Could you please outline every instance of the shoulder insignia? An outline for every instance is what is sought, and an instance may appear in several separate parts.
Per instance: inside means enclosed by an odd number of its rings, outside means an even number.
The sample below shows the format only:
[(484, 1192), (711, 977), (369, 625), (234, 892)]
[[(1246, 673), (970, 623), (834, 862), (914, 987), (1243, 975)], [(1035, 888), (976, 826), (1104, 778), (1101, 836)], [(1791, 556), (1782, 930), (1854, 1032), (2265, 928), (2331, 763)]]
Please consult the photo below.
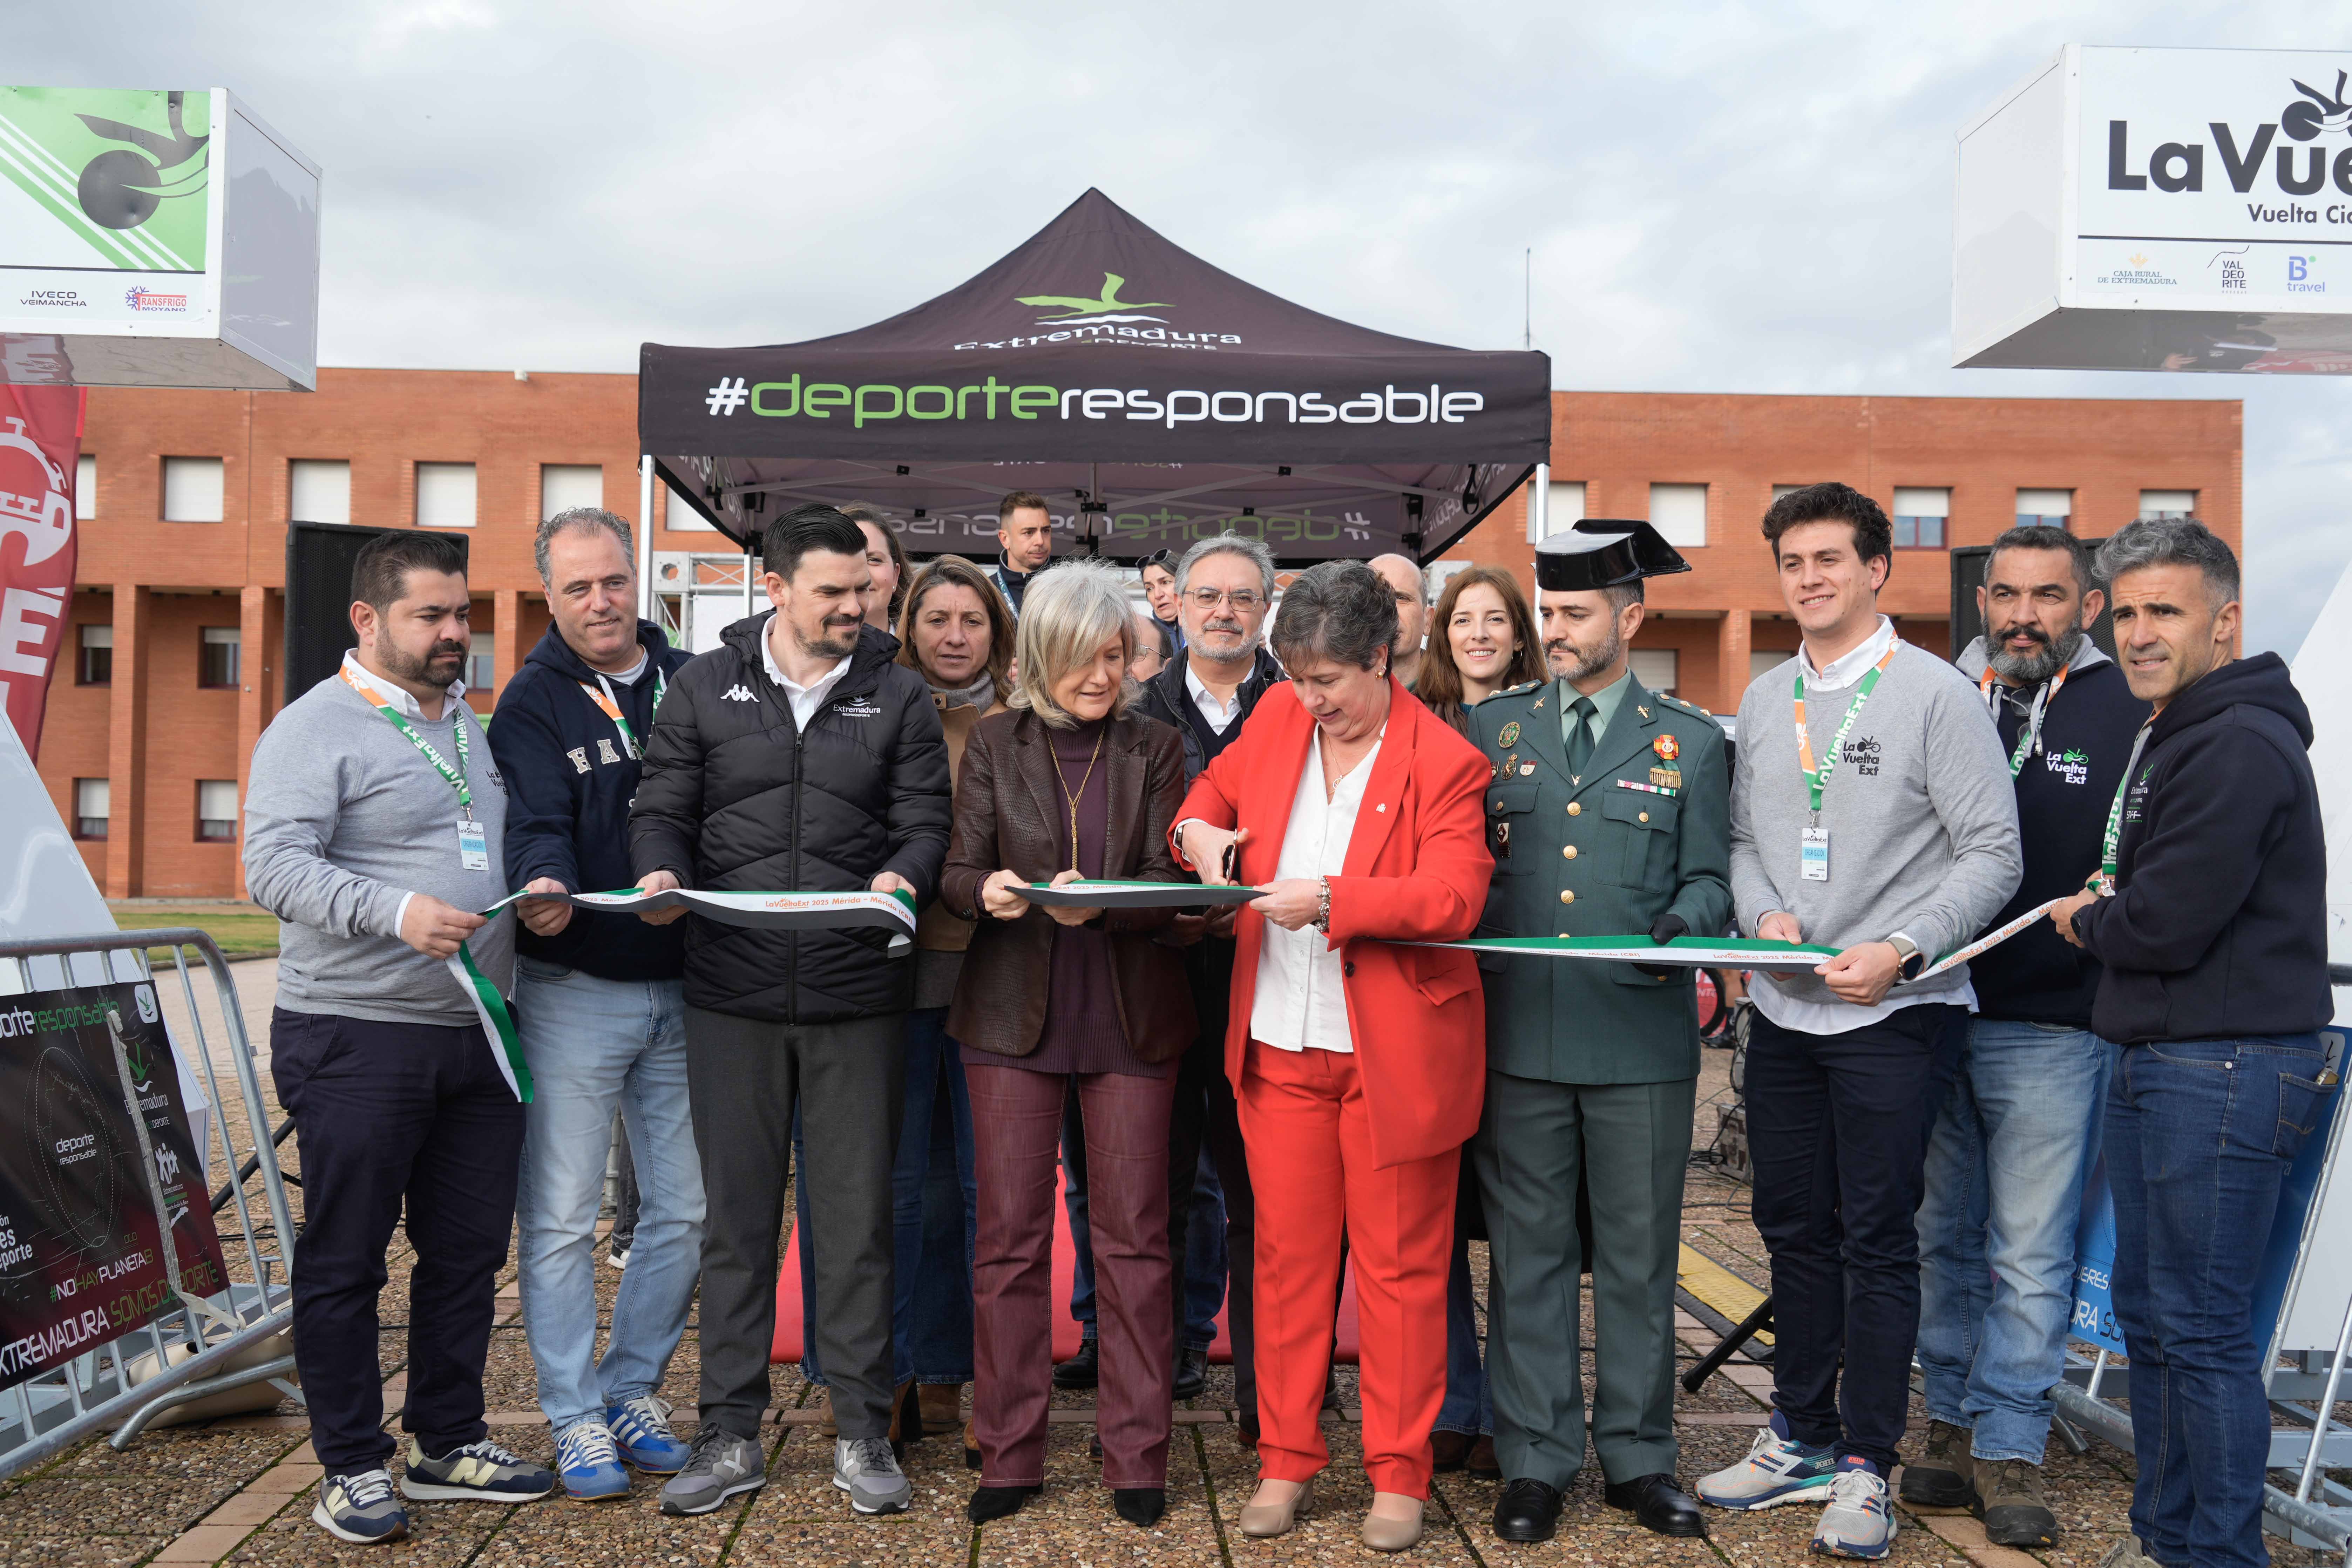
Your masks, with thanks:
[(1538, 689), (1547, 683), (1539, 680), (1530, 680), (1495, 693), (1497, 697), (1520, 695)]

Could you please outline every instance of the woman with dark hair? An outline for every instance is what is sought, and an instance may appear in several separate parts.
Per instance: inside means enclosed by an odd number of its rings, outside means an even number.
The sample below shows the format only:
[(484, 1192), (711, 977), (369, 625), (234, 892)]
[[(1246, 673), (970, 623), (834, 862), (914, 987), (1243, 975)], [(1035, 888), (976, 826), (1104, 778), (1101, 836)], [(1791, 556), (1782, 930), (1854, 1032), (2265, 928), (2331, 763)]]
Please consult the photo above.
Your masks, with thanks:
[(866, 541), (866, 560), (874, 574), (874, 590), (867, 601), (865, 621), (884, 631), (892, 631), (898, 624), (908, 584), (908, 561), (901, 542), (887, 514), (867, 503), (849, 501), (835, 509), (857, 523)]
[(1497, 568), (1479, 564), (1454, 575), (1442, 593), (1431, 620), (1433, 631), (1414, 688), (1415, 696), (1459, 733), (1470, 737), (1468, 710), (1495, 692), (1548, 678), (1541, 647), (1533, 615), (1515, 576)]
[(1119, 578), (1108, 566), (1074, 562), (1029, 580), (1016, 637), (1023, 679), (1009, 711), (979, 721), (964, 751), (940, 907), (976, 923), (948, 1019), (970, 1085), (979, 1181), (974, 1419), (982, 1478), (967, 1508), (974, 1523), (1008, 1516), (1043, 1489), (1050, 1393), (1055, 1171), (1066, 1098), (1074, 1091), (1082, 1109), (1099, 1329), (1098, 1431), (1104, 1476), (1119, 1517), (1148, 1529), (1163, 1516), (1171, 1414), (1173, 1308), (1167, 1227), (1168, 1145), (1179, 1058), (1196, 1031), (1181, 949), (1157, 942), (1175, 910), (1045, 907), (1024, 896), (1034, 882), (1097, 879), (1182, 882), (1166, 839), (1185, 784), (1182, 743), (1171, 726), (1127, 711), (1139, 690), (1126, 676), (1139, 634)]
[(1446, 1283), (1461, 1147), (1477, 1128), (1485, 1080), (1483, 993), (1469, 952), (1403, 944), (1458, 941), (1475, 928), (1492, 871), (1481, 807), (1490, 771), (1481, 753), (1406, 692), (1389, 671), (1400, 619), (1392, 589), (1362, 563), (1331, 561), (1304, 573), (1284, 595), (1270, 640), (1290, 679), (1262, 697), (1241, 734), (1193, 783), (1173, 837), (1181, 858), (1210, 881), (1262, 888), (1239, 916), (1226, 1054), (1256, 1194), (1255, 1324), (1262, 1479), (1238, 1521), (1244, 1535), (1275, 1536), (1289, 1531), (1329, 1456), (1319, 1423), (1345, 1235), (1355, 1275), (1362, 1329), (1363, 1454), (1376, 1494), (1360, 1535), (1375, 1550), (1403, 1551), (1417, 1542), (1432, 1471), (1431, 1434), (1445, 1388)]

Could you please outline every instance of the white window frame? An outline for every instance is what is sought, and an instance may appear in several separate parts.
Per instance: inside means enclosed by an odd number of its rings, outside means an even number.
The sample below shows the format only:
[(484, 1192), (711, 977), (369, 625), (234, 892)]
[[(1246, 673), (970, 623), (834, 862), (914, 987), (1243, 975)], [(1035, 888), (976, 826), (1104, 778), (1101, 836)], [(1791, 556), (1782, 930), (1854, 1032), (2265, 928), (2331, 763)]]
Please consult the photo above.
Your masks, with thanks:
[(348, 459), (300, 458), (289, 460), (289, 521), (347, 525), (352, 521), (351, 504), (352, 465)]
[[(237, 822), (240, 815), (236, 780), (196, 780), (197, 843), (233, 843), (237, 836)], [(207, 792), (211, 792), (215, 797), (211, 804), (220, 805), (219, 795), (226, 790), (228, 810), (224, 816), (206, 813)], [(231, 829), (226, 836), (207, 836), (203, 826), (208, 822), (226, 822)]]
[[(1679, 549), (1706, 547), (1707, 541), (1707, 514), (1710, 487), (1704, 483), (1662, 481), (1650, 484), (1648, 520), (1666, 542)], [(1689, 513), (1693, 495), (1696, 491), (1696, 511), (1695, 520)], [(1665, 510), (1675, 515), (1661, 517), (1662, 502)]]
[(1549, 481), (1547, 495), (1546, 526), (1550, 535), (1568, 531), (1587, 517), (1589, 490), (1587, 481)]
[(77, 521), (91, 521), (97, 518), (98, 460), (95, 454), (85, 452), (78, 456), (75, 483), (75, 514)]
[(603, 466), (591, 464), (541, 464), (540, 469), (540, 521), (543, 521), (561, 511), (583, 506), (600, 508), (604, 507)]
[(225, 459), (217, 457), (166, 456), (162, 458), (163, 521), (215, 523), (225, 520)]
[(477, 465), (471, 462), (416, 462), (415, 466), (415, 525), (422, 528), (468, 529), (476, 527), (478, 517), (478, 480)]
[(2142, 518), (2195, 516), (2199, 493), (2196, 489), (2143, 489), (2139, 493), (2137, 517)]

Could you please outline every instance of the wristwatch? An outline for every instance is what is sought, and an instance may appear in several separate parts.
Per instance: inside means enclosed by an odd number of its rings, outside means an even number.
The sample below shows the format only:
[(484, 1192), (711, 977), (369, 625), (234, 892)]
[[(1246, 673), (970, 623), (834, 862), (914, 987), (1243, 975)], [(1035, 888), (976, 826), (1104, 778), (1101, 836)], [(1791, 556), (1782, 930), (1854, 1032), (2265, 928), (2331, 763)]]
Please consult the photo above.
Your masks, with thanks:
[(1910, 938), (1899, 932), (1885, 939), (1887, 944), (1895, 949), (1898, 956), (1898, 979), (1903, 982), (1916, 980), (1926, 967), (1927, 956)]

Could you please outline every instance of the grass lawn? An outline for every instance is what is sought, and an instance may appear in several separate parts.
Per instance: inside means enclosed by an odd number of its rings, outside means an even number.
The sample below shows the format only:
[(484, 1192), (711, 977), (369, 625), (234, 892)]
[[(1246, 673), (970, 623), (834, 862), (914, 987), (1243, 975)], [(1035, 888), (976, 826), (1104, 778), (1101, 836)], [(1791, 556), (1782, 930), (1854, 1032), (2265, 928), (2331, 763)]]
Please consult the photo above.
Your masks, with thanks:
[[(126, 931), (167, 927), (196, 927), (210, 935), (227, 957), (275, 952), (278, 945), (278, 923), (275, 917), (246, 905), (208, 905), (177, 909), (141, 905), (134, 907), (115, 906), (112, 911), (119, 926)], [(169, 949), (150, 949), (151, 962), (170, 963)]]

